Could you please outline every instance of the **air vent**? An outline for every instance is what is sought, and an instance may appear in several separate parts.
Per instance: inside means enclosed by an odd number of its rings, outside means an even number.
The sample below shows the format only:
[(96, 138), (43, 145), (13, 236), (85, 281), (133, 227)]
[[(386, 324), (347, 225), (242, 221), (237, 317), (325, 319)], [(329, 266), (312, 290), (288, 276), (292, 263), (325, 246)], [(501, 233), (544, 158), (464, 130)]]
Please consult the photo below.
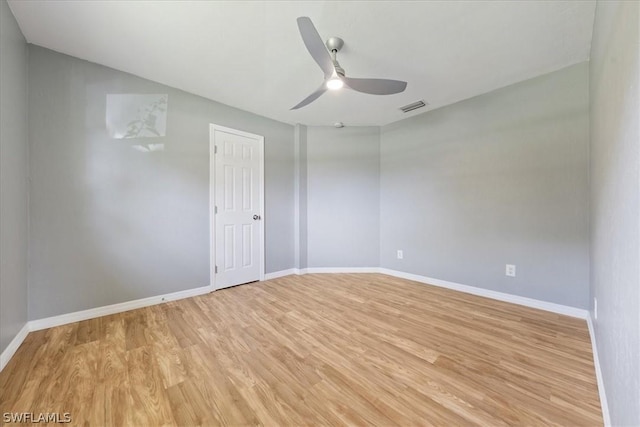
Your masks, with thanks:
[(404, 113), (408, 113), (409, 112), (423, 107), (427, 105), (423, 100), (421, 100), (404, 106), (400, 108)]

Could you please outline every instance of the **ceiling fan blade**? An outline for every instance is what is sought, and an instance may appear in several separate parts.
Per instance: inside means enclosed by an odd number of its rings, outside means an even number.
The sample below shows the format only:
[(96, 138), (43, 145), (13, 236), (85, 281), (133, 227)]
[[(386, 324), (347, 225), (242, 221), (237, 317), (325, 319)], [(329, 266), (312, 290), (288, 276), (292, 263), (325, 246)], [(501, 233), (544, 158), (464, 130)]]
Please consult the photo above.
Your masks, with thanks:
[(309, 17), (298, 17), (297, 21), (300, 33), (304, 43), (308, 51), (323, 71), (326, 78), (334, 74), (335, 70), (331, 57), (325, 45)]
[(318, 89), (295, 106), (290, 109), (293, 110), (298, 109), (305, 106), (309, 104), (321, 96), (327, 90), (326, 85), (327, 84), (323, 82), (323, 83)]
[(395, 80), (381, 79), (355, 78), (343, 77), (342, 79), (345, 85), (354, 90), (365, 93), (379, 95), (386, 95), (399, 93), (404, 91), (407, 85), (407, 82)]

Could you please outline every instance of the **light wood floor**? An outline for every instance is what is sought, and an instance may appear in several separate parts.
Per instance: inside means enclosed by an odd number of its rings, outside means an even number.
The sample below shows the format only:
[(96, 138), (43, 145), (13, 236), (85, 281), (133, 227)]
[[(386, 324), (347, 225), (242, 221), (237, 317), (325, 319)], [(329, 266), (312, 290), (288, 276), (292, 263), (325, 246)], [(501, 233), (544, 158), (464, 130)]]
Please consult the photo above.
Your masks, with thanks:
[(588, 331), (584, 321), (376, 274), (293, 276), (236, 287), (193, 298), (31, 333), (0, 376), (0, 412), (70, 412), (76, 425), (277, 425), (478, 425), (489, 426), (526, 425), (602, 426), (602, 420)]

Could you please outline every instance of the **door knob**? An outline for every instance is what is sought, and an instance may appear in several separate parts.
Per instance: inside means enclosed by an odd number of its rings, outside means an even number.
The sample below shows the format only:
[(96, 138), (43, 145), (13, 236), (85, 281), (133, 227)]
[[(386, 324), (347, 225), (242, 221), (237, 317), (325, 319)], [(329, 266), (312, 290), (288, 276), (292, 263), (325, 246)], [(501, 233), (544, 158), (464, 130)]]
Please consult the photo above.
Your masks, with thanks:
[(260, 220), (261, 218), (261, 216), (259, 215), (253, 215), (253, 220)]

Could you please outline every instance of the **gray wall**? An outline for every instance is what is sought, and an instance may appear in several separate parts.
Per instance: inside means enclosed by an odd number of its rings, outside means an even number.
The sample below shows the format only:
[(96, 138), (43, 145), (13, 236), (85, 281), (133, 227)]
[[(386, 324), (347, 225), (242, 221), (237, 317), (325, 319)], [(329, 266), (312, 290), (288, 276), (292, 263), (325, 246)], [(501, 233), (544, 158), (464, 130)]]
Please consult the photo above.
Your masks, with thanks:
[(617, 426), (640, 426), (640, 162), (639, 101), (640, 81), (639, 51), (640, 41), (638, 25), (640, 10), (638, 2), (598, 2), (597, 6), (591, 54), (590, 80), (591, 102), (591, 162), (590, 166), (591, 192), (591, 293), (598, 300), (598, 318), (594, 322), (599, 357), (612, 423)]
[[(381, 133), (381, 266), (434, 278), (581, 308), (588, 307), (589, 254), (588, 213), (588, 65), (583, 63), (384, 127)], [(505, 277), (505, 264), (516, 264), (516, 278)], [(398, 248), (404, 250), (404, 260), (395, 259)]]
[(307, 134), (307, 237), (308, 267), (378, 267), (379, 229), (379, 127), (347, 127), (340, 129), (329, 127), (307, 127)]
[(0, 201), (0, 352), (3, 351), (27, 321), (27, 286), (28, 282), (27, 267), (28, 219), (28, 184), (27, 81), (28, 52), (26, 42), (5, 0), (0, 0)]
[(295, 147), (294, 154), (295, 158), (294, 201), (295, 201), (294, 224), (295, 229), (294, 234), (295, 268), (302, 269), (307, 268), (308, 264), (308, 258), (307, 254), (308, 244), (308, 231), (307, 218), (308, 214), (307, 203), (308, 186), (307, 179), (307, 126), (298, 124), (295, 127)]
[[(30, 46), (29, 116), (31, 179), (31, 255), (29, 317), (34, 319), (208, 285), (209, 281), (209, 124), (214, 123), (265, 136), (266, 272), (293, 268), (294, 148), (293, 127), (124, 73), (35, 46)], [(109, 138), (105, 129), (106, 95), (115, 93), (168, 93), (169, 99), (166, 137), (118, 140)], [(164, 151), (142, 153), (131, 148), (133, 144), (164, 143)]]

